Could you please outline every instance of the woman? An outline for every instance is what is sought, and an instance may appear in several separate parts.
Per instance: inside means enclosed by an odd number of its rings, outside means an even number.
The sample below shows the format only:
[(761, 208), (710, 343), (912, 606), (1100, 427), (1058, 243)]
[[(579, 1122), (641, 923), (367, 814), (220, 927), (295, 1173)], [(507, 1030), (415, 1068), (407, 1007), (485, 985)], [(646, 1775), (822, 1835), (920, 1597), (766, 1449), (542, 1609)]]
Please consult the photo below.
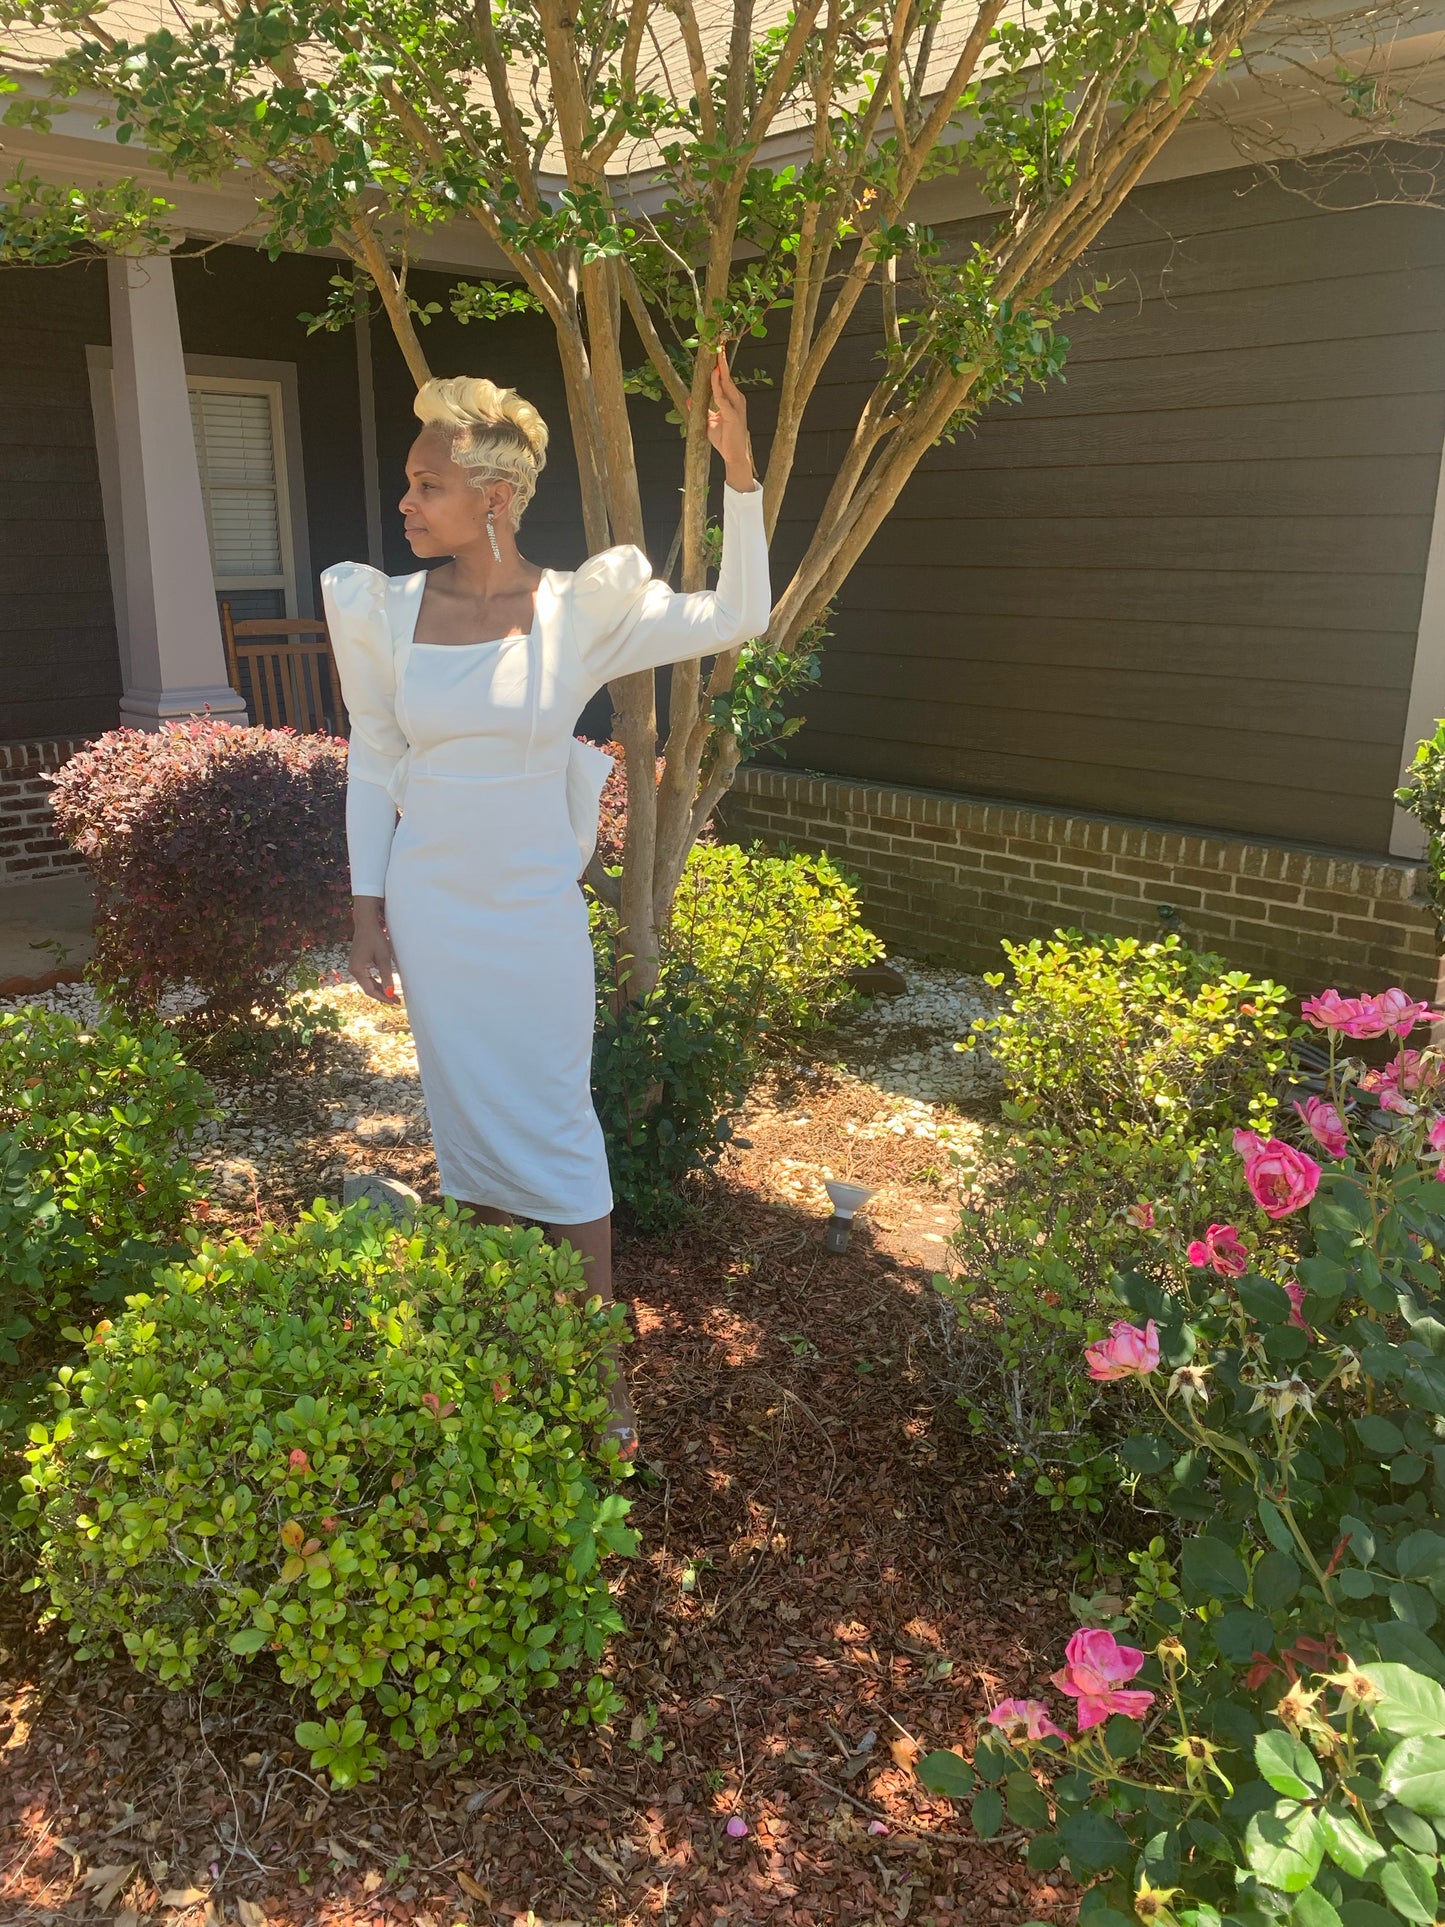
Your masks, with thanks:
[[(545, 460), (547, 427), (516, 391), (465, 378), (428, 381), (414, 404), (423, 427), (411, 449), (401, 510), (414, 555), (452, 558), (439, 568), (392, 579), (361, 563), (339, 564), (321, 577), (326, 612), (352, 726), (347, 819), (354, 903), (353, 976), (370, 995), (387, 999), (400, 972), (444, 1191), (485, 1222), (538, 1219), (583, 1255), (590, 1290), (611, 1302), (610, 1190), (603, 1140), (589, 1092), (595, 992), (587, 912), (577, 880), (596, 842), (598, 801), (610, 760), (573, 738), (574, 723), (592, 694), (616, 677), (714, 653), (765, 631), (772, 612), (761, 493), (751, 468), (744, 400), (719, 353), (707, 433), (725, 463), (724, 547), (717, 590), (678, 595), (655, 578), (637, 547), (613, 547), (571, 574), (538, 568), (520, 555), (515, 534)], [(635, 1422), (619, 1378), (612, 1431), (624, 1455), (636, 1450)]]

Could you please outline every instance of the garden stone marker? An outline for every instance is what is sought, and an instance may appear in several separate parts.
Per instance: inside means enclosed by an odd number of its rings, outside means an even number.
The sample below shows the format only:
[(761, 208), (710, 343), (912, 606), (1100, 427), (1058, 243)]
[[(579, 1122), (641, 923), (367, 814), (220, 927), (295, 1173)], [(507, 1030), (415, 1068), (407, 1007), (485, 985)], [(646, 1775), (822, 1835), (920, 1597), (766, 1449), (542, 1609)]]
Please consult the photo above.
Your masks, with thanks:
[(343, 1180), (342, 1202), (345, 1207), (364, 1200), (373, 1206), (386, 1211), (399, 1222), (405, 1222), (420, 1208), (422, 1200), (416, 1191), (401, 1181), (374, 1173), (347, 1173)]

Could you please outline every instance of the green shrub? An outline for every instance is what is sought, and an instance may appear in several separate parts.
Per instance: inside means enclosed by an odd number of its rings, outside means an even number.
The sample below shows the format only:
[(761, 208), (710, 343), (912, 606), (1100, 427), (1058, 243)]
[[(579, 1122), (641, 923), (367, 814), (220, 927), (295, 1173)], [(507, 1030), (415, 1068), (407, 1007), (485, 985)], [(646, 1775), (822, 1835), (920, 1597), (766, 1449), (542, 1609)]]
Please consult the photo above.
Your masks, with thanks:
[(34, 1370), (56, 1362), (62, 1326), (117, 1302), (175, 1252), (182, 1225), (202, 1187), (180, 1144), (212, 1110), (208, 1086), (184, 1061), (165, 1027), (108, 1016), (91, 1027), (37, 1006), (0, 1014), (0, 1269), (6, 1288), (0, 1315), (0, 1360), (8, 1388), (0, 1408), (0, 1431), (9, 1431), (32, 1396)]
[(298, 1731), (338, 1781), (369, 1777), (379, 1759), (373, 1720), (402, 1748), (494, 1747), (523, 1727), (525, 1702), (582, 1669), (570, 1690), (578, 1720), (606, 1719), (618, 1703), (597, 1665), (620, 1621), (599, 1566), (604, 1553), (631, 1550), (624, 1499), (604, 1490), (618, 1465), (605, 1436), (609, 1350), (624, 1332), (621, 1312), (582, 1298), (580, 1261), (529, 1231), (476, 1227), (434, 1210), (404, 1229), (359, 1206), (339, 1214), (319, 1203), (291, 1229), (266, 1231), (256, 1247), (200, 1241), (91, 1341), (85, 1367), (62, 1375), (55, 1423), (34, 1428), (25, 1504), (41, 1538), (39, 1578), (82, 1657), (122, 1645), (137, 1667), (174, 1687), (228, 1679), (263, 1652), (333, 1720)]
[(1008, 1007), (974, 1027), (1001, 1065), (1007, 1088), (1002, 1121), (956, 1158), (967, 1202), (952, 1242), (955, 1270), (935, 1281), (959, 1319), (956, 1348), (964, 1406), (976, 1431), (989, 1434), (1055, 1509), (1099, 1510), (1118, 1473), (1109, 1446), (1114, 1427), (1072, 1368), (1080, 1338), (1100, 1335), (1100, 1305), (1119, 1266), (1157, 1273), (1171, 1238), (1234, 1215), (1245, 1196), (1236, 1162), (1218, 1154), (1231, 1126), (1249, 1124), (1267, 1133), (1276, 1101), (1269, 1086), (1284, 1066), (1291, 1027), (1282, 987), (1227, 970), (1218, 957), (1190, 952), (1174, 937), (1152, 944), (1059, 932), (1051, 942), (1004, 947), (1015, 972)]
[(1428, 868), (1431, 881), (1431, 894), (1437, 914), (1445, 924), (1445, 720), (1437, 723), (1434, 735), (1418, 745), (1406, 782), (1396, 793), (1397, 805), (1417, 819), (1428, 833)]
[(592, 1090), (607, 1141), (614, 1192), (638, 1222), (652, 1226), (674, 1221), (683, 1207), (679, 1186), (688, 1173), (713, 1163), (730, 1135), (729, 1113), (735, 1111), (767, 1052), (822, 1026), (852, 995), (844, 973), (881, 955), (883, 945), (862, 926), (855, 888), (827, 856), (779, 855), (727, 845), (704, 845), (691, 851), (668, 930), (657, 989), (633, 1005), (615, 997), (614, 915), (594, 898), (592, 914), (600, 991)]
[[(1131, 1387), (1148, 1420), (1123, 1447), (1148, 1506), (1173, 1516), (1182, 1544), (1159, 1537), (1134, 1559), (1140, 1582), (1120, 1615), (1079, 1629), (1053, 1682), (1073, 1701), (1074, 1736), (1054, 1724), (1064, 1705), (1009, 1701), (992, 1712), (993, 1733), (972, 1770), (951, 1754), (923, 1763), (927, 1782), (972, 1800), (975, 1829), (995, 1833), (1005, 1812), (1028, 1833), (1032, 1867), (1067, 1866), (1089, 1888), (1079, 1912), (1081, 1927), (1252, 1927), (1289, 1920), (1303, 1927), (1385, 1927), (1440, 1919), (1445, 1797), (1445, 1185), (1439, 1180), (1445, 1121), (1429, 1109), (1445, 1089), (1445, 1059), (1402, 1044), (1424, 1007), (1387, 992), (1405, 1012), (1396, 1071), (1389, 1083), (1348, 1059), (1310, 1127), (1318, 1149), (1346, 1123), (1345, 1142), (1323, 1160), (1241, 1137), (1244, 1173), (1253, 1197), (1296, 1225), (1297, 1262), (1285, 1265), (1260, 1210), (1240, 1220), (1250, 1268), (1235, 1278), (1175, 1251), (1164, 1284), (1135, 1273), (1119, 1281), (1121, 1319), (1089, 1355), (1088, 1370), (1115, 1395)], [(1349, 1035), (1379, 1036), (1381, 1011), (1321, 1002), (1312, 1021)], [(1386, 1110), (1372, 1135), (1358, 1132), (1360, 1086), (1414, 1094)], [(1293, 1182), (1282, 1204), (1259, 1174), (1270, 1160), (1287, 1165)]]

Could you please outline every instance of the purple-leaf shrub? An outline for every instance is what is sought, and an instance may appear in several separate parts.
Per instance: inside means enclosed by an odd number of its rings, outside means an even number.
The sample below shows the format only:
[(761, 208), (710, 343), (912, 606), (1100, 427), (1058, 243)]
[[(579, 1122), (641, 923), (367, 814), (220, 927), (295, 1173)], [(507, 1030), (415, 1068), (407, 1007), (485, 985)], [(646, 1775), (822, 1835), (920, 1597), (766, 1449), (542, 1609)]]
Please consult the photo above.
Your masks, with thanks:
[(88, 862), (97, 887), (96, 970), (126, 1007), (151, 1010), (166, 991), (188, 982), (205, 998), (195, 1022), (208, 1029), (277, 1009), (286, 997), (288, 976), (307, 951), (344, 935), (349, 899), (344, 820), (346, 745), (337, 739), (199, 720), (148, 732), (126, 729), (109, 732), (69, 761), (54, 779), (54, 810), (61, 834)]
[[(612, 740), (602, 746), (614, 760), (614, 767), (603, 788), (600, 802), (597, 856), (604, 868), (613, 869), (622, 864), (627, 824), (628, 793), (623, 748), (619, 742)], [(699, 834), (698, 843), (710, 843), (716, 839), (708, 826)], [(665, 759), (658, 757), (655, 768), (656, 779), (660, 784)]]

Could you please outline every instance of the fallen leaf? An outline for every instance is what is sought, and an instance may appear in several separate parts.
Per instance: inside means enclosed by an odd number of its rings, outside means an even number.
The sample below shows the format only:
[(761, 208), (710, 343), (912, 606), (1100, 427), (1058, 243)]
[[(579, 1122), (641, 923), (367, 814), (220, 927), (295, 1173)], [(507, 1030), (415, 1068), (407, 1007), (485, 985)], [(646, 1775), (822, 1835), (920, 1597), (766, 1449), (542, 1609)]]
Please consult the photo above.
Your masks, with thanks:
[(82, 1877), (82, 1886), (93, 1893), (97, 1909), (107, 1911), (120, 1893), (129, 1883), (139, 1864), (133, 1860), (125, 1863), (110, 1864), (91, 1868)]
[(894, 1764), (904, 1771), (911, 1773), (922, 1750), (918, 1742), (905, 1734), (890, 1741), (890, 1751)]
[(140, 1915), (132, 1908), (125, 1908), (116, 1916), (115, 1927), (139, 1927)]
[(343, 1847), (333, 1838), (324, 1839), (322, 1844), (333, 1860), (343, 1867), (352, 1868), (358, 1864), (357, 1856)]
[(466, 1896), (489, 1904), (491, 1899), (490, 1891), (462, 1869), (456, 1872), (457, 1883)]
[(563, 1795), (565, 1803), (569, 1805), (575, 1805), (588, 1798), (590, 1790), (585, 1787), (573, 1787), (567, 1789)]
[(162, 1894), (160, 1904), (167, 1908), (187, 1909), (207, 1899), (206, 1891), (193, 1886), (182, 1888), (173, 1888)]
[(362, 1884), (363, 1893), (368, 1896), (376, 1892), (384, 1883), (385, 1876), (377, 1869), (373, 1868), (367, 1871), (363, 1877)]
[(587, 1857), (621, 1890), (625, 1885), (625, 1877), (621, 1868), (615, 1860), (599, 1851), (589, 1844), (583, 1843), (583, 1850)]
[(246, 1898), (239, 1898), (236, 1904), (241, 1927), (267, 1927), (267, 1917), (259, 1904)]

